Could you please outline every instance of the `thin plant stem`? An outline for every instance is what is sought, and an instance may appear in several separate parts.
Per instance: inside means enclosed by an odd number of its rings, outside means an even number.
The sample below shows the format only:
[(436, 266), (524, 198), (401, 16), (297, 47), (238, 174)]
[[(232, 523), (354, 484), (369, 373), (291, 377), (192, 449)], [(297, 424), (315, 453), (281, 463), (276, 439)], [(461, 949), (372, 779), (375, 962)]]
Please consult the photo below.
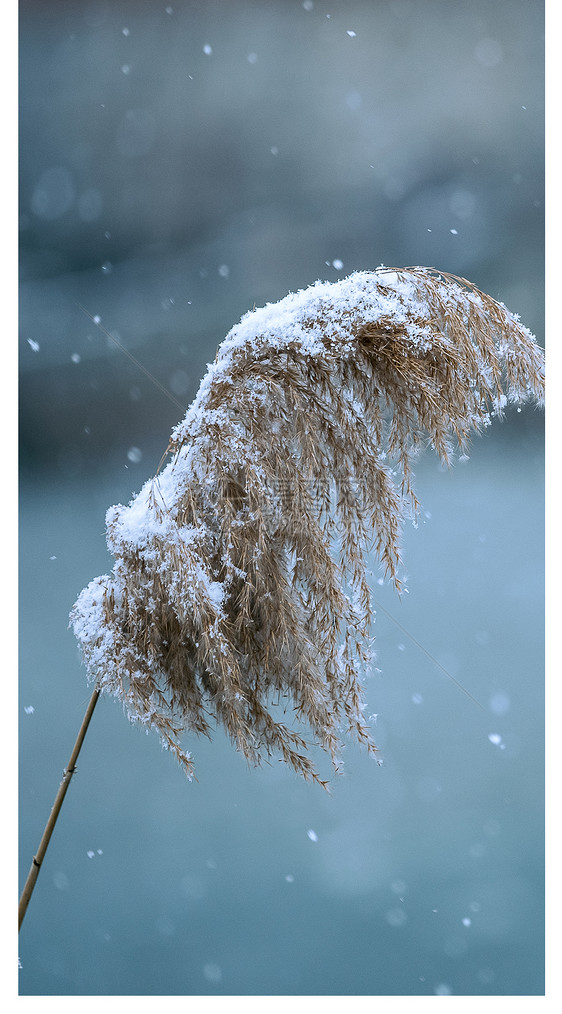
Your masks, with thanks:
[(37, 852), (33, 859), (27, 879), (19, 901), (19, 929), (21, 927), (38, 875), (68, 787), (76, 768), (76, 762), (86, 734), (100, 691), (96, 688), (91, 697), (70, 758), (69, 763), (65, 770), (48, 820), (43, 833)]
[(100, 321), (95, 317), (81, 304), (77, 302), (77, 305), (86, 315), (106, 336), (111, 341), (119, 348), (156, 387), (184, 413), (186, 407), (174, 397), (146, 367), (113, 335), (107, 329), (101, 325)]
[(430, 651), (409, 631), (379, 602), (373, 598), (373, 603), (387, 615), (406, 636), (410, 638), (415, 645), (430, 658), (456, 686), (482, 710), (485, 711), (484, 707), (478, 699), (474, 697), (460, 681), (456, 679)]

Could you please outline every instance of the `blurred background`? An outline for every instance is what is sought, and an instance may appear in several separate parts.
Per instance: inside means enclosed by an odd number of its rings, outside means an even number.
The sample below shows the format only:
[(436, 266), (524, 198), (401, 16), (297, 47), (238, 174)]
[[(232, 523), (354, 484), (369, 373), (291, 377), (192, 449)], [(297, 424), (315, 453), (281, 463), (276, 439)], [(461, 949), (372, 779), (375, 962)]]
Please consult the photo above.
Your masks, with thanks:
[[(90, 695), (67, 616), (82, 586), (113, 566), (104, 543), (104, 514), (111, 504), (128, 501), (157, 467), (172, 427), (192, 399), (218, 344), (244, 312), (312, 283), (384, 265), (428, 264), (465, 276), (517, 312), (543, 345), (544, 24), (539, 0), (269, 0), (20, 2), (20, 786), (22, 886)], [(419, 526), (404, 533), (409, 593), (400, 601), (375, 573), (377, 671), (367, 684), (368, 710), (384, 764), (380, 767), (350, 744), (344, 774), (328, 796), (275, 763), (253, 772), (222, 737), (191, 743), (199, 781), (189, 784), (171, 757), (129, 724), (113, 700), (100, 700), (20, 935), (22, 995), (532, 995), (543, 993), (543, 418), (528, 408), (474, 440), (473, 457), (446, 474), (429, 455), (418, 465)], [(482, 708), (460, 692), (426, 652), (466, 686)]]

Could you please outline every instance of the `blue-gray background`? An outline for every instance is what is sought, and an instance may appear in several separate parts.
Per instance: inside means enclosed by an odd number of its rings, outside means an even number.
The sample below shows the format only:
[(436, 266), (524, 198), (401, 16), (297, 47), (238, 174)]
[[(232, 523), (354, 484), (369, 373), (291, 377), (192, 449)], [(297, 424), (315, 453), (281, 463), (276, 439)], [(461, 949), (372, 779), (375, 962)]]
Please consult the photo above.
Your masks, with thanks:
[[(543, 4), (532, 0), (317, 0), (20, 3), (21, 246), (20, 745), (21, 878), (23, 883), (90, 694), (66, 617), (82, 586), (111, 567), (103, 533), (105, 508), (128, 500), (155, 468), (181, 410), (91, 323), (77, 304), (85, 306), (184, 405), (189, 404), (219, 341), (244, 311), (315, 281), (385, 264), (429, 264), (466, 276), (512, 308), (543, 342)], [(384, 762), (381, 768), (350, 744), (344, 773), (329, 796), (275, 763), (252, 772), (221, 734), (191, 744), (199, 780), (190, 784), (155, 739), (129, 725), (114, 700), (100, 700), (20, 935), (22, 995), (309, 995), (540, 994), (543, 990), (543, 439), (541, 414), (527, 409), (475, 440), (471, 460), (445, 473), (429, 455), (419, 463), (420, 525), (404, 534), (409, 594), (401, 601), (374, 577), (378, 667), (367, 686), (368, 710)], [(483, 704), (482, 711), (448, 680), (412, 636)]]

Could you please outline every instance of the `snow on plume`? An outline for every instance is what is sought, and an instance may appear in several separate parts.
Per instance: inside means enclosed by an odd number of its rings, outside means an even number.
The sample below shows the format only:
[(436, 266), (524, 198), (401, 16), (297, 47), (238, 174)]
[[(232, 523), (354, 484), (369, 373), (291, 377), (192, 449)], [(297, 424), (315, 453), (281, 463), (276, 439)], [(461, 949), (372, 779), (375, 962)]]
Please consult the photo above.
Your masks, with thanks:
[[(302, 775), (319, 781), (301, 727), (308, 727), (339, 770), (342, 731), (354, 734), (372, 753), (376, 749), (363, 719), (363, 670), (369, 663), (370, 626), (373, 614), (366, 558), (372, 548), (397, 586), (402, 523), (417, 510), (410, 460), (428, 443), (445, 463), (451, 462), (455, 444), (464, 452), (471, 434), (501, 414), (507, 402), (543, 401), (543, 356), (531, 333), (503, 306), (465, 280), (426, 268), (380, 269), (320, 283), (245, 314), (221, 344), (190, 408), (171, 434), (166, 467), (147, 482), (128, 506), (111, 506), (106, 517), (108, 547), (115, 558), (114, 571), (91, 582), (78, 598), (70, 617), (90, 676), (99, 688), (120, 698), (130, 719), (154, 728), (192, 777), (192, 759), (179, 742), (185, 732), (211, 734), (211, 721), (219, 722), (252, 764), (275, 753)], [(283, 704), (282, 720), (273, 706)]]

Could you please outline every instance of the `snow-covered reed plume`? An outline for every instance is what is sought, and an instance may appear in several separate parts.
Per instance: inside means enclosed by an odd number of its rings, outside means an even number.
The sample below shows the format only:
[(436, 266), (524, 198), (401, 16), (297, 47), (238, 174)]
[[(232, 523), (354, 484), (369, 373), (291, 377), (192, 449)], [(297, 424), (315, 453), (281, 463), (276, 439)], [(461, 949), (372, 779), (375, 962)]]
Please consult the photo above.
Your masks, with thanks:
[[(341, 733), (351, 732), (372, 751), (376, 750), (363, 719), (362, 668), (367, 661), (372, 608), (366, 557), (372, 548), (397, 584), (401, 525), (418, 507), (412, 487), (411, 459), (422, 446), (431, 445), (444, 462), (449, 462), (454, 444), (465, 448), (470, 434), (500, 415), (506, 402), (543, 401), (543, 356), (534, 338), (513, 313), (465, 280), (432, 269), (414, 268), (357, 273), (332, 284), (323, 282), (245, 315), (223, 341), (190, 409), (171, 434), (168, 465), (126, 506), (114, 506), (107, 512), (107, 541), (116, 561), (112, 573), (95, 579), (81, 593), (70, 617), (90, 675), (99, 690), (117, 695), (130, 718), (155, 729), (192, 776), (192, 759), (179, 743), (184, 732), (210, 734), (213, 721), (220, 723), (251, 763), (276, 753), (302, 775), (318, 779), (299, 728), (307, 727), (338, 768)], [(278, 704), (299, 721), (280, 719)]]

